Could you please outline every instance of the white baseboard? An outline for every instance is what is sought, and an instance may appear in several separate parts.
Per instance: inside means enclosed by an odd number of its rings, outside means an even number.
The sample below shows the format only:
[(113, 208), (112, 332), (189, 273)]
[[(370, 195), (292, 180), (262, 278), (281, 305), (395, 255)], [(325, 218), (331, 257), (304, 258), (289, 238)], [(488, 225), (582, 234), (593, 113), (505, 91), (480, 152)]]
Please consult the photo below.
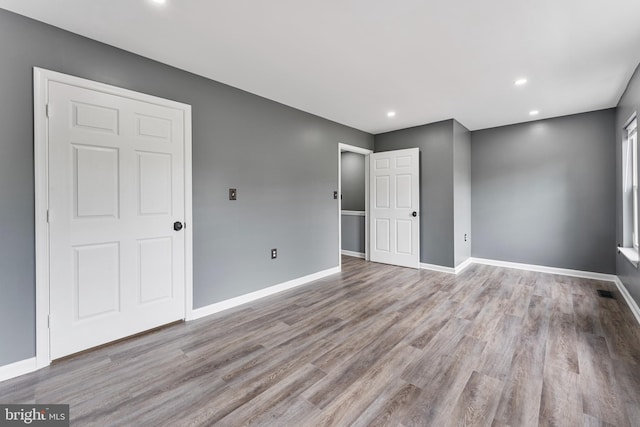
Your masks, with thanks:
[(518, 263), (494, 260), (479, 258), (471, 258), (472, 263), (524, 270), (554, 274), (583, 278), (615, 282), (617, 276), (610, 274), (567, 269), (529, 264)]
[(466, 260), (457, 266), (455, 268), (455, 274), (459, 274), (468, 267), (473, 264), (473, 262), (472, 258), (467, 258)]
[(266, 288), (206, 306), (192, 310), (187, 320), (193, 320), (208, 316), (243, 304), (250, 302), (290, 289), (303, 285), (308, 283), (340, 272), (339, 266), (282, 283)]
[(618, 276), (610, 274), (560, 268), (495, 260), (471, 257), (454, 269), (437, 265), (427, 264), (420, 263), (421, 268), (435, 271), (456, 274), (461, 272), (471, 264), (480, 264), (531, 271), (583, 278), (614, 282), (631, 310), (636, 320), (640, 325), (640, 308), (636, 302), (632, 297)]
[(469, 258), (463, 262), (459, 265), (454, 268), (437, 265), (434, 264), (420, 263), (420, 268), (423, 269), (452, 274), (459, 274), (465, 269), (472, 264), (472, 258)]
[(341, 254), (343, 255), (360, 258), (365, 259), (365, 253), (356, 252), (352, 251), (345, 250), (341, 250)]
[[(470, 258), (455, 268), (446, 267), (437, 265), (421, 263), (420, 267), (424, 269), (453, 274), (459, 273), (472, 264), (480, 264), (562, 275), (614, 282), (640, 325), (640, 308), (631, 296), (618, 276), (600, 273), (582, 271), (543, 266), (477, 258)], [(192, 310), (187, 320), (195, 320), (243, 304), (299, 286), (303, 285), (340, 272), (340, 267), (332, 268), (263, 289), (204, 307)], [(38, 370), (36, 357), (34, 357), (0, 367), (0, 382)], [(354, 252), (355, 256), (365, 255)]]
[(38, 370), (35, 356), (34, 358), (27, 359), (6, 365), (0, 367), (0, 382), (22, 375)]
[(437, 265), (424, 263), (420, 263), (420, 268), (422, 269), (451, 274), (456, 274), (456, 270), (454, 268)]
[(614, 282), (627, 303), (638, 323), (640, 324), (640, 308), (630, 294), (618, 276), (615, 276)]

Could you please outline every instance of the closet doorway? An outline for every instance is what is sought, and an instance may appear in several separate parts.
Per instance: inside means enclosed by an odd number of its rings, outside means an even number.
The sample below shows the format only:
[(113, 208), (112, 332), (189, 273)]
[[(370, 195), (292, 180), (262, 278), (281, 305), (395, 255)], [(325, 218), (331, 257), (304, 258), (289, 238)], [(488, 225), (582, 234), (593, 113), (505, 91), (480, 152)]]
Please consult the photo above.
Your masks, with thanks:
[(338, 257), (341, 266), (341, 255), (353, 256), (369, 260), (369, 178), (369, 155), (374, 151), (354, 146), (340, 143), (338, 153), (338, 197), (339, 239)]

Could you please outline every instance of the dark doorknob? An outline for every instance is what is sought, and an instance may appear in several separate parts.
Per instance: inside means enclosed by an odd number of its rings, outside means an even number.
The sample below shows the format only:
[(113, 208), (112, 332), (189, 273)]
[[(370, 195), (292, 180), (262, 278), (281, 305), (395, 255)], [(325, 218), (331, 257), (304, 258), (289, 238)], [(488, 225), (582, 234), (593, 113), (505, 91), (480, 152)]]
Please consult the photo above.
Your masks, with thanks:
[(417, 217), (417, 212), (415, 211), (413, 211), (411, 215), (414, 217)]
[(174, 222), (173, 227), (175, 231), (179, 231), (183, 228), (183, 224), (179, 221), (175, 221), (177, 222)]

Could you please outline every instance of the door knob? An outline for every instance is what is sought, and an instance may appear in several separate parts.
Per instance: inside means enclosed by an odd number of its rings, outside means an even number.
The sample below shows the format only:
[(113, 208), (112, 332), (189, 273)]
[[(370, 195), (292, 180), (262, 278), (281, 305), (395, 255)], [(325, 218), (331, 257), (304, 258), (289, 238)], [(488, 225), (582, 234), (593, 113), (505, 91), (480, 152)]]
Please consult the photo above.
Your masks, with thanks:
[(176, 231), (180, 231), (183, 227), (183, 224), (179, 221), (175, 221), (173, 225), (173, 229)]
[(411, 215), (414, 217), (417, 217), (417, 212), (415, 211), (413, 211)]

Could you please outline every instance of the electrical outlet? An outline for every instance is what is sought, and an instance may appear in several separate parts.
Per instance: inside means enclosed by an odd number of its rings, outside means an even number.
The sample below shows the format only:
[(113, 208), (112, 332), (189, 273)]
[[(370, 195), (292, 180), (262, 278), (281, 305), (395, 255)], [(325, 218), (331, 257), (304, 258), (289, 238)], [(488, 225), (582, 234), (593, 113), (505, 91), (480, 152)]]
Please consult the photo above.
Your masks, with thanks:
[(464, 241), (467, 242), (467, 235), (465, 232), (464, 237)]
[(277, 249), (275, 248), (273, 249), (271, 249), (271, 259), (276, 259), (277, 257)]

